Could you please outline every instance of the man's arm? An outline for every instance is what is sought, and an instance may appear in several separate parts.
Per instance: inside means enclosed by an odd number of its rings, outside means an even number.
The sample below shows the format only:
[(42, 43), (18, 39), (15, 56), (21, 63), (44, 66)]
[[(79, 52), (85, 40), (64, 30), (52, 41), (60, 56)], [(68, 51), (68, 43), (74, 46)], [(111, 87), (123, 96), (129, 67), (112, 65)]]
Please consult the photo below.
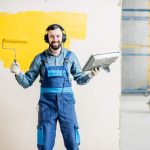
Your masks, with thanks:
[(77, 58), (74, 53), (72, 53), (72, 57), (73, 61), (71, 69), (71, 75), (72, 73), (74, 80), (78, 83), (76, 84), (83, 85), (87, 84), (90, 80), (92, 78), (96, 75), (99, 70), (95, 69), (91, 71), (91, 72), (87, 74), (83, 73), (79, 62)]
[(24, 75), (24, 73), (20, 71), (20, 68), (18, 64), (13, 63), (10, 68), (11, 72), (14, 73), (15, 73), (16, 80), (17, 80), (20, 85), (24, 88), (26, 88), (30, 86), (31, 86), (38, 76), (40, 72), (41, 58), (39, 55), (35, 57), (30, 66), (29, 71), (27, 71)]

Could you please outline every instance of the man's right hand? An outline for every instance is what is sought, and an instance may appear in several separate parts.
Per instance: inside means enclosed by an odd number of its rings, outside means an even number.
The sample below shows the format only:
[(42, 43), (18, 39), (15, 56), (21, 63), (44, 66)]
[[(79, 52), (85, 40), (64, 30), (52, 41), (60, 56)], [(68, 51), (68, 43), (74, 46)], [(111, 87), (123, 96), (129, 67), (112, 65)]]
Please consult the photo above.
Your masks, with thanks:
[(20, 65), (17, 63), (13, 62), (10, 67), (10, 71), (15, 74), (18, 75), (19, 75), (20, 71)]

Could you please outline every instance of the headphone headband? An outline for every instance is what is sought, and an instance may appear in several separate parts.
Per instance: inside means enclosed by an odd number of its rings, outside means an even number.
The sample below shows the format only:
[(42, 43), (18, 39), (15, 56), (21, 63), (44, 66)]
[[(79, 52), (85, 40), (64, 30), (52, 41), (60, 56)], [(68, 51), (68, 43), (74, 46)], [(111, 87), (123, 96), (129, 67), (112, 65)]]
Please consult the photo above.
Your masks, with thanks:
[(64, 29), (61, 25), (57, 24), (52, 24), (47, 27), (46, 31), (53, 30), (57, 29), (57, 28), (61, 29), (62, 33), (64, 30)]

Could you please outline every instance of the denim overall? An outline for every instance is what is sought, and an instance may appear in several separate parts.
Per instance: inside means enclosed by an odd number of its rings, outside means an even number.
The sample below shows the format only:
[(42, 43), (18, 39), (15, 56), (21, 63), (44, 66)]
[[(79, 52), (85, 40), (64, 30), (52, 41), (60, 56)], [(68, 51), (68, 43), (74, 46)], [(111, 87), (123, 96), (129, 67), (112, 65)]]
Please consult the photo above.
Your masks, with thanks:
[(54, 146), (55, 142), (56, 130), (57, 119), (59, 122), (61, 131), (63, 136), (64, 142), (64, 144), (67, 150), (79, 150), (78, 146), (80, 143), (80, 139), (78, 131), (78, 125), (76, 117), (75, 109), (74, 105), (75, 101), (71, 86), (71, 82), (69, 80), (69, 74), (67, 66), (71, 52), (67, 52), (66, 56), (64, 60), (63, 66), (48, 66), (48, 63), (46, 63), (46, 56), (43, 54), (41, 54), (41, 58), (45, 61), (45, 72), (44, 77), (41, 84), (41, 93), (39, 103), (38, 121), (37, 140), (38, 150), (52, 150)]

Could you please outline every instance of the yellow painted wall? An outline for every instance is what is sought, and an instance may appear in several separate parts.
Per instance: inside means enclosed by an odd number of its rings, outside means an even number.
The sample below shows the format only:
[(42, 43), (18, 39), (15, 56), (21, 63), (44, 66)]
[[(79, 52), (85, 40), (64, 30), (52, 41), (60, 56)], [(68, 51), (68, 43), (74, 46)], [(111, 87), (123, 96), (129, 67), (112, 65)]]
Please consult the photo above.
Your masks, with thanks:
[[(82, 40), (86, 38), (86, 28), (87, 18), (86, 14), (82, 13), (76, 13), (54, 12), (49, 12), (31, 11), (27, 11), (25, 12), (21, 12), (14, 14), (1, 12), (0, 15), (0, 41), (2, 45), (2, 41), (4, 38), (19, 39), (27, 39), (28, 43), (27, 44), (19, 43), (4, 43), (4, 47), (7, 48), (16, 48), (17, 56), (17, 60), (19, 63), (23, 71), (26, 71), (35, 55), (41, 52), (49, 46), (44, 41), (44, 34), (46, 33), (46, 29), (48, 25), (55, 23), (59, 24), (63, 26), (66, 32), (67, 36), (67, 42), (65, 43), (65, 47), (69, 48), (70, 43), (72, 38), (73, 39), (80, 39)], [(0, 60), (4, 63), (4, 67), (9, 67), (11, 64), (14, 58), (14, 51), (0, 48)]]

